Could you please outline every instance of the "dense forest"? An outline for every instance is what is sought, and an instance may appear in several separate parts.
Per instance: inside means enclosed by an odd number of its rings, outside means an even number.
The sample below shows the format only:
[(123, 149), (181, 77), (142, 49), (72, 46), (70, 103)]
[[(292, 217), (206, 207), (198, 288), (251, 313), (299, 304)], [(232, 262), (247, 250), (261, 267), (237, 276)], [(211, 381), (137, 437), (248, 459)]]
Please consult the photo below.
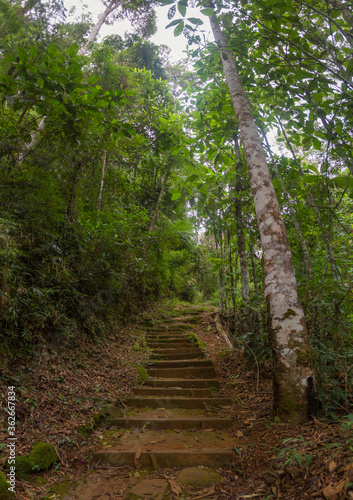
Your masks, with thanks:
[[(351, 412), (353, 392), (353, 318), (352, 303), (353, 187), (352, 118), (353, 76), (353, 2), (336, 0), (196, 1), (201, 17), (188, 17), (188, 0), (139, 0), (106, 2), (96, 26), (89, 15), (68, 22), (62, 0), (0, 0), (0, 82), (1, 104), (0, 128), (1, 238), (0, 340), (2, 355), (9, 361), (27, 356), (46, 343), (64, 347), (76, 344), (81, 338), (102, 339), (156, 302), (169, 297), (193, 303), (209, 302), (218, 305), (232, 342), (244, 346), (248, 360), (260, 367), (272, 358), (275, 383), (275, 412), (282, 417), (302, 421), (317, 410), (332, 415)], [(188, 40), (188, 60), (170, 64), (168, 48), (147, 41), (156, 30), (155, 8), (160, 4), (167, 8), (172, 44), (182, 35)], [(97, 38), (102, 23), (128, 18), (132, 27), (128, 34)], [(215, 41), (206, 41), (209, 20)]]

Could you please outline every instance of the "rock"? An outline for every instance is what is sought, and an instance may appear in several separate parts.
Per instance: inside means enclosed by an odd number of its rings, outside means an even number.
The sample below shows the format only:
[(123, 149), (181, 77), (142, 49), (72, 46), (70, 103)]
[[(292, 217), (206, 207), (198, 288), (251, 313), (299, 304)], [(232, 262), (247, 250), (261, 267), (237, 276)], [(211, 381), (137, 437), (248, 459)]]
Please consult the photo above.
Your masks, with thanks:
[(32, 449), (29, 455), (29, 457), (33, 462), (38, 469), (39, 470), (43, 470), (48, 469), (51, 465), (57, 461), (58, 457), (55, 449), (53, 445), (48, 443), (38, 442), (34, 444)]
[[(33, 446), (31, 452), (27, 455), (17, 456), (15, 466), (16, 474), (18, 477), (22, 477), (28, 474), (48, 469), (52, 464), (56, 462), (58, 458), (55, 449), (51, 444), (47, 443), (40, 442), (36, 442)], [(4, 464), (9, 469), (8, 463)]]
[(144, 479), (137, 484), (126, 493), (126, 498), (133, 500), (143, 500), (153, 498), (153, 500), (162, 500), (168, 485), (167, 481), (163, 479)]
[(176, 477), (177, 482), (181, 484), (195, 488), (201, 489), (206, 488), (214, 484), (218, 484), (221, 479), (218, 473), (212, 469), (204, 467), (190, 467), (179, 471)]
[(0, 473), (0, 496), (1, 500), (11, 500), (15, 497), (13, 492), (8, 490), (8, 489), (10, 485), (5, 475), (1, 472)]

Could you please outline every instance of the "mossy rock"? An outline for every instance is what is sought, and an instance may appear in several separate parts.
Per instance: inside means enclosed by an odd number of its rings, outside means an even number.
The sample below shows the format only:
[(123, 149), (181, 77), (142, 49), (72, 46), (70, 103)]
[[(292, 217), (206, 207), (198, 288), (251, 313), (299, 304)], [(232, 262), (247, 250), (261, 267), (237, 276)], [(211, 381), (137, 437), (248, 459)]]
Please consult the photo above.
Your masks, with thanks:
[(69, 491), (70, 483), (69, 481), (63, 481), (52, 485), (49, 491), (52, 492), (54, 492), (60, 498), (64, 497), (68, 492)]
[(34, 444), (32, 449), (29, 455), (29, 457), (34, 464), (37, 470), (43, 470), (47, 469), (57, 461), (58, 457), (54, 446), (48, 443), (38, 442)]
[[(55, 449), (52, 444), (40, 442), (36, 442), (33, 446), (32, 450), (28, 455), (24, 455), (16, 457), (16, 461), (15, 465), (16, 469), (16, 474), (19, 477), (24, 477), (29, 474), (48, 469), (52, 464), (56, 462), (58, 458)], [(5, 466), (8, 468), (8, 463), (6, 462)]]
[(207, 488), (213, 484), (218, 484), (221, 479), (218, 473), (212, 469), (203, 467), (190, 467), (179, 471), (176, 477), (177, 482), (183, 485), (188, 486), (199, 489)]
[(10, 500), (14, 499), (14, 494), (13, 492), (8, 490), (8, 489), (10, 485), (5, 475), (1, 472), (0, 473), (0, 496), (1, 500)]

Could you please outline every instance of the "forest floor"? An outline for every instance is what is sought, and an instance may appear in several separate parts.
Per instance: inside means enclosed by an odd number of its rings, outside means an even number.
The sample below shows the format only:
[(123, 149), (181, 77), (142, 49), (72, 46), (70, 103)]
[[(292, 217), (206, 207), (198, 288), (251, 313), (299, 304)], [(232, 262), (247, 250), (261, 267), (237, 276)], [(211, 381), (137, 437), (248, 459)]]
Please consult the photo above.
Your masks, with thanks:
[[(31, 359), (23, 358), (2, 367), (0, 372), (1, 408), (7, 408), (6, 394), (8, 385), (16, 385), (17, 455), (27, 454), (35, 441), (53, 443), (60, 459), (50, 471), (35, 474), (16, 482), (16, 497), (22, 500), (43, 499), (85, 500), (96, 499), (123, 499), (128, 488), (144, 477), (166, 479), (170, 486), (169, 499), (274, 499), (297, 500), (309, 498), (339, 499), (353, 499), (353, 427), (340, 421), (329, 421), (322, 416), (300, 426), (281, 422), (271, 417), (272, 388), (270, 363), (261, 365), (258, 373), (254, 362), (246, 363), (241, 349), (230, 351), (215, 324), (215, 309), (194, 307), (200, 311), (201, 320), (194, 329), (200, 340), (206, 344), (206, 357), (213, 360), (222, 387), (218, 395), (233, 398), (233, 406), (221, 409), (221, 416), (230, 416), (235, 423), (230, 432), (237, 441), (234, 463), (217, 470), (222, 479), (220, 484), (205, 490), (196, 490), (186, 496), (175, 487), (175, 476), (179, 469), (169, 469), (144, 471), (128, 467), (94, 467), (90, 462), (91, 455), (101, 444), (105, 428), (104, 417), (110, 405), (122, 404), (139, 380), (134, 364), (142, 365), (149, 355), (143, 344), (144, 329), (140, 323), (117, 329), (117, 334), (99, 343), (82, 342), (76, 349), (43, 345)], [(2, 410), (0, 422), (0, 468), (5, 474), (7, 414)], [(165, 304), (147, 312), (148, 317), (160, 318), (182, 309), (183, 305)]]

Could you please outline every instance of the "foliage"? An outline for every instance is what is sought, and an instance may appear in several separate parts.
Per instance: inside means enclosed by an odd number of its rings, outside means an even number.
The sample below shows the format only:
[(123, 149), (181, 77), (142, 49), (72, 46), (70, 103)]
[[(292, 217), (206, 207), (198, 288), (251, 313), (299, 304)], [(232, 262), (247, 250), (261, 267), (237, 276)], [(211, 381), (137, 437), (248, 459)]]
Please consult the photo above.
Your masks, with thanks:
[[(40, 6), (41, 17), (31, 9), (26, 17), (27, 29), (34, 34), (46, 27), (47, 39), (34, 36), (28, 42), (22, 23), (12, 26), (3, 42), (4, 59), (0, 75), (2, 114), (0, 120), (0, 176), (2, 213), (0, 223), (1, 248), (0, 252), (1, 310), (0, 343), (13, 355), (33, 349), (37, 342), (76, 343), (82, 334), (97, 339), (108, 334), (117, 320), (123, 323), (153, 300), (171, 293), (192, 299), (193, 293), (186, 294), (181, 283), (184, 274), (192, 272), (191, 263), (195, 245), (188, 223), (186, 233), (178, 219), (183, 216), (166, 194), (171, 170), (182, 169), (185, 161), (180, 152), (187, 140), (182, 130), (183, 116), (174, 112), (174, 103), (163, 78), (163, 70), (157, 47), (133, 35), (121, 41), (120, 53), (110, 38), (88, 58), (78, 55), (79, 44), (71, 38), (71, 45), (59, 43), (56, 34), (68, 28), (60, 14), (60, 5), (49, 4)], [(175, 252), (184, 252), (181, 261), (173, 257)], [(8, 2), (2, 2), (6, 9), (12, 9)]]

